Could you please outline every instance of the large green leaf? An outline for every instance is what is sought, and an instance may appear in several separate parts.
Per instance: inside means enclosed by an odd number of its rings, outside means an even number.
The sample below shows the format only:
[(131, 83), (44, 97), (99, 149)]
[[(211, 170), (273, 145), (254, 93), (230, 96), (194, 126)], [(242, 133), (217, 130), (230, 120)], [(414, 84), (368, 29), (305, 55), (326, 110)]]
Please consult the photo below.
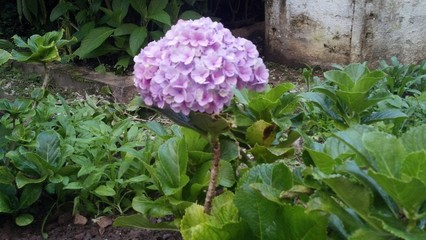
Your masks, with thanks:
[(12, 101), (10, 101), (6, 99), (0, 99), (0, 110), (6, 111), (12, 114), (26, 113), (27, 112), (31, 109), (30, 107), (32, 103), (32, 101), (28, 99), (19, 99), (19, 98)]
[(324, 142), (322, 151), (327, 154), (334, 159), (339, 159), (337, 158), (345, 159), (346, 156), (354, 154), (353, 150), (344, 142), (337, 138), (331, 137), (330, 137)]
[(353, 232), (353, 234), (347, 239), (352, 240), (367, 240), (365, 239), (372, 240), (387, 240), (391, 237), (389, 235), (382, 232), (375, 231), (370, 229), (362, 228), (361, 228)]
[(39, 184), (30, 184), (32, 185), (27, 185), (24, 187), (19, 200), (19, 208), (21, 208), (21, 209), (29, 207), (39, 199), (42, 191), (42, 186)]
[(375, 86), (377, 82), (381, 80), (385, 77), (385, 73), (381, 71), (377, 70), (378, 71), (374, 71), (367, 74), (358, 80), (356, 82), (353, 88), (352, 87), (352, 91), (357, 92), (366, 92), (368, 91)]
[(330, 176), (332, 177), (321, 178), (337, 195), (339, 199), (349, 207), (353, 209), (360, 217), (370, 225), (377, 229), (381, 229), (381, 223), (374, 219), (369, 216), (370, 212), (370, 208), (373, 202), (373, 195), (371, 189), (360, 183), (355, 182), (347, 178), (340, 176)]
[(285, 147), (273, 146), (268, 147), (261, 145), (256, 144), (250, 151), (250, 152), (255, 158), (257, 163), (272, 163), (280, 159), (284, 159), (285, 157), (294, 153), (294, 149), (290, 147)]
[(413, 152), (407, 155), (402, 164), (401, 171), (401, 178), (404, 179), (416, 178), (423, 182), (426, 186), (426, 150), (423, 151)]
[(352, 208), (360, 214), (365, 216), (368, 212), (372, 201), (372, 195), (370, 190), (363, 185), (359, 183), (353, 182), (346, 178), (338, 176), (333, 176), (331, 177), (326, 177), (321, 179), (329, 186), (330, 186), (340, 199), (347, 205)]
[(422, 182), (415, 178), (405, 181), (393, 178), (380, 173), (377, 173), (373, 171), (369, 171), (369, 175), (373, 177), (377, 182), (393, 199), (400, 207), (404, 212), (409, 219), (416, 220), (418, 216), (417, 213), (422, 204), (426, 201), (426, 185)]
[(18, 48), (28, 48), (28, 44), (26, 43), (25, 42), (22, 38), (17, 35), (15, 35), (12, 37), (13, 41)]
[[(419, 230), (416, 229), (411, 231), (407, 231), (406, 229), (397, 228), (394, 226), (389, 225), (384, 222), (383, 225), (384, 229), (391, 233), (392, 233), (392, 235), (402, 239), (417, 240), (422, 240), (426, 239), (426, 233), (423, 229), (419, 231)], [(364, 239), (360, 239), (360, 240), (364, 240), (365, 238)]]
[(359, 92), (352, 92), (336, 90), (336, 94), (343, 103), (348, 107), (350, 111), (352, 111), (357, 114), (361, 114), (364, 110), (366, 110), (384, 99), (380, 98), (376, 99), (367, 99), (367, 95), (365, 93)]
[(6, 51), (9, 51), (15, 47), (10, 41), (4, 39), (0, 39), (0, 49), (2, 49)]
[(258, 120), (258, 121), (248, 128), (247, 129), (246, 137), (249, 144), (253, 146), (257, 144), (264, 146), (270, 146), (275, 139), (275, 132), (276, 126), (263, 120)]
[(165, 11), (161, 10), (161, 11), (156, 12), (148, 16), (149, 18), (165, 24), (168, 26), (172, 25), (171, 24), (170, 15)]
[[(387, 206), (390, 211), (396, 218), (399, 214), (399, 210), (395, 203), (387, 193), (380, 186), (366, 171), (361, 169), (354, 161), (345, 161), (343, 165), (339, 166), (338, 171), (340, 173), (348, 173), (350, 174), (361, 182), (366, 186), (370, 187), (374, 195), (375, 202), (376, 206), (384, 207)], [(382, 209), (383, 212), (387, 211), (387, 210)]]
[(25, 175), (21, 172), (18, 172), (16, 176), (16, 186), (19, 188), (25, 187), (26, 185), (31, 184), (41, 183), (45, 181), (47, 179), (48, 175), (44, 175), (40, 177), (29, 177)]
[(0, 65), (1, 65), (5, 63), (10, 59), (11, 59), (12, 55), (8, 52), (6, 50), (0, 49)]
[[(315, 239), (319, 240), (323, 239), (327, 239), (327, 219), (323, 215), (315, 213), (306, 213), (304, 208), (300, 206), (291, 206), (285, 205), (283, 213), (280, 217), (282, 221), (279, 225), (283, 229), (280, 231), (284, 232), (284, 235), (277, 235), (272, 239), (283, 239), (282, 236), (285, 236), (285, 239), (289, 239), (296, 240), (301, 239), (306, 240)], [(263, 238), (264, 239), (270, 239), (267, 237)]]
[[(7, 194), (0, 191), (0, 213), (10, 213), (14, 211), (13, 206)], [(1, 188), (1, 184), (0, 186)], [(2, 188), (1, 190), (3, 190)]]
[(62, 163), (60, 157), (60, 141), (59, 136), (55, 131), (51, 130), (47, 131), (45, 131), (40, 133), (37, 137), (36, 139), (37, 145), (36, 150), (37, 154), (41, 157), (54, 168), (57, 170), (61, 167), (62, 167)]
[(408, 152), (420, 151), (426, 149), (426, 124), (423, 124), (423, 125), (411, 128), (405, 133), (401, 136), (402, 141), (404, 145)]
[(168, 140), (163, 144), (160, 147), (158, 151), (158, 158), (155, 164), (155, 168), (157, 177), (165, 195), (172, 195), (179, 191), (189, 182), (189, 178), (186, 174), (187, 165), (188, 161), (188, 154), (184, 140), (176, 137), (175, 137)]
[(0, 166), (0, 184), (12, 184), (15, 180), (15, 176), (11, 173), (10, 169), (4, 166)]
[(270, 90), (264, 94), (265, 98), (271, 101), (275, 101), (280, 99), (285, 93), (293, 89), (294, 89), (294, 85), (291, 83), (284, 83), (274, 87)]
[(174, 213), (173, 212), (172, 208), (168, 202), (168, 199), (161, 197), (155, 200), (151, 200), (151, 199), (145, 196), (141, 195), (142, 196), (137, 196), (133, 198), (132, 203), (132, 207), (134, 210), (147, 216), (154, 217), (163, 217), (167, 215), (171, 215)]
[(133, 55), (137, 55), (140, 51), (141, 48), (147, 37), (148, 32), (146, 28), (144, 27), (138, 27), (134, 29), (130, 35), (129, 40), (130, 50), (132, 54)]
[(176, 223), (174, 222), (165, 222), (165, 221), (158, 223), (153, 223), (151, 219), (150, 220), (147, 216), (140, 214), (136, 214), (134, 215), (124, 216), (118, 217), (118, 218), (114, 220), (114, 226), (125, 227), (137, 228), (141, 228), (155, 230), (173, 230), (177, 231), (178, 227)]
[(146, 0), (130, 0), (130, 3), (133, 8), (140, 14), (142, 19), (147, 17), (148, 13)]
[(14, 36), (14, 40), (16, 44), (21, 49), (14, 49), (11, 54), (13, 59), (18, 61), (25, 62), (29, 61), (32, 62), (40, 62), (45, 63), (55, 61), (59, 61), (61, 58), (58, 51), (59, 48), (75, 40), (74, 39), (68, 40), (62, 39), (63, 34), (63, 30), (61, 31), (54, 31), (48, 32), (42, 36), (38, 35), (33, 35), (28, 39), (26, 45), (18, 36)]
[(234, 168), (233, 168), (232, 164), (226, 161), (220, 161), (218, 177), (218, 181), (220, 185), (225, 187), (230, 188), (234, 185), (236, 181)]
[(305, 214), (304, 208), (300, 207), (277, 203), (276, 197), (279, 197), (279, 192), (290, 189), (293, 185), (292, 174), (288, 168), (280, 163), (278, 164), (265, 164), (254, 167), (241, 179), (235, 195), (234, 202), (239, 211), (241, 217), (250, 227), (257, 238), (262, 239), (326, 239), (326, 226), (327, 224), (325, 219), (316, 214)]
[(154, 1), (150, 1), (150, 3), (148, 7), (148, 16), (146, 16), (150, 19), (152, 19), (165, 24), (169, 26), (171, 25), (170, 16), (167, 12), (164, 11), (168, 3), (168, 0), (158, 0)]
[(116, 191), (111, 187), (106, 185), (99, 185), (94, 191), (96, 194), (100, 196), (111, 197), (116, 195)]
[(39, 176), (43, 175), (47, 173), (47, 171), (50, 167), (38, 154), (31, 152), (26, 151), (26, 150), (21, 147), (17, 150), (8, 152), (6, 155), (11, 161), (15, 167), (24, 173), (27, 174), (34, 176)]
[(80, 57), (81, 58), (86, 58), (88, 54), (100, 46), (113, 34), (114, 30), (114, 29), (107, 27), (101, 27), (93, 29), (92, 29), (88, 35), (83, 39), (81, 45), (74, 53), (76, 55)]
[(335, 103), (331, 99), (324, 94), (323, 93), (311, 92), (308, 92), (304, 93), (299, 94), (307, 101), (312, 103), (317, 107), (324, 111), (327, 114), (333, 119), (338, 121), (342, 121), (341, 115), (340, 117), (338, 113), (342, 114), (341, 113), (337, 108), (336, 110)]
[(380, 121), (391, 120), (402, 118), (406, 118), (408, 117), (406, 114), (399, 110), (393, 109), (389, 109), (378, 112), (375, 112), (365, 117), (361, 120), (363, 124), (369, 124)]
[(352, 63), (348, 65), (342, 70), (351, 78), (351, 79), (354, 83), (358, 81), (361, 77), (365, 75), (368, 71), (367, 67), (363, 64), (359, 63)]
[(353, 214), (352, 210), (344, 207), (342, 204), (328, 193), (323, 191), (317, 191), (311, 198), (308, 204), (308, 210), (313, 211), (320, 210), (333, 215), (337, 216), (343, 223), (345, 232), (350, 232), (365, 226), (365, 223), (355, 214)]
[(220, 156), (221, 160), (230, 161), (234, 160), (238, 158), (240, 153), (239, 152), (240, 148), (239, 150), (238, 142), (226, 139), (221, 139), (220, 142), (221, 154)]
[(377, 167), (377, 172), (385, 174), (385, 175), (397, 178), (400, 176), (400, 170), (402, 162), (406, 155), (405, 149), (401, 142), (395, 136), (388, 134), (380, 132), (373, 132), (363, 134), (362, 141), (366, 149), (371, 152), (374, 157), (374, 161)]
[(350, 128), (346, 130), (334, 133), (333, 134), (335, 137), (347, 144), (347, 146), (354, 150), (357, 155), (356, 159), (358, 164), (361, 166), (366, 165), (370, 167), (375, 168), (375, 164), (371, 158), (370, 154), (366, 148), (361, 140), (363, 135), (368, 132), (373, 131), (373, 128), (368, 126), (362, 125), (358, 125)]
[(244, 223), (240, 221), (237, 208), (233, 205), (233, 194), (230, 192), (225, 192), (213, 200), (212, 215), (205, 214), (202, 206), (194, 204), (186, 209), (181, 224), (181, 232), (184, 239), (193, 240), (204, 240), (202, 239), (221, 240), (246, 239), (250, 238), (250, 231)]
[(17, 225), (23, 227), (21, 226), (26, 226), (30, 224), (34, 221), (34, 216), (30, 214), (24, 213), (19, 215), (15, 218), (15, 222)]
[(65, 14), (70, 10), (72, 9), (76, 9), (71, 2), (65, 1), (60, 1), (51, 11), (50, 16), (49, 18), (52, 23), (54, 21)]
[(348, 74), (342, 71), (336, 70), (331, 70), (324, 73), (324, 77), (328, 80), (329, 80), (337, 84), (341, 90), (346, 91), (350, 91), (354, 85), (354, 82)]
[(329, 155), (325, 153), (318, 151), (313, 150), (311, 149), (307, 149), (307, 152), (308, 150), (310, 156), (314, 162), (316, 167), (322, 172), (325, 174), (330, 174), (334, 172), (335, 167), (336, 163), (334, 159)]
[(136, 24), (130, 23), (124, 23), (120, 25), (114, 30), (114, 32), (113, 36), (116, 37), (126, 35), (130, 35), (138, 26)]
[(189, 20), (193, 20), (201, 18), (202, 16), (201, 14), (195, 11), (191, 10), (187, 10), (180, 14), (179, 19)]

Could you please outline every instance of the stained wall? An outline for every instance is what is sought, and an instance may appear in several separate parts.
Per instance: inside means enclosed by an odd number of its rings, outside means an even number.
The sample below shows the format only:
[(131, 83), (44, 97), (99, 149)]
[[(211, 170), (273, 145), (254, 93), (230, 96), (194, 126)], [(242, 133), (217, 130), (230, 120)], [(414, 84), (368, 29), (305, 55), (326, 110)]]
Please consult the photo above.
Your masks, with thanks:
[(265, 54), (268, 60), (293, 65), (300, 65), (307, 64), (328, 67), (333, 63), (344, 64), (351, 62), (359, 62), (368, 61), (373, 64), (382, 59), (388, 59), (392, 56), (397, 56), (401, 62), (414, 63), (426, 59), (426, 0), (279, 0), (266, 0), (265, 11)]

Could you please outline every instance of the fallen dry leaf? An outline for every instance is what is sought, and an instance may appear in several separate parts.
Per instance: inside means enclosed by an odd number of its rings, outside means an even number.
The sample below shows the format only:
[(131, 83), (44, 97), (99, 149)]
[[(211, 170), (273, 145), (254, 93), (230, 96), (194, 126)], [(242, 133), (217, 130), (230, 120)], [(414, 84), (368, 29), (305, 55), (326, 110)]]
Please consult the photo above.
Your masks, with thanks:
[(112, 225), (113, 221), (111, 217), (105, 216), (101, 216), (99, 217), (91, 220), (99, 226), (99, 233), (102, 235), (104, 232), (106, 227)]
[(88, 221), (88, 219), (84, 216), (81, 215), (77, 213), (74, 218), (74, 224), (79, 225), (85, 225)]

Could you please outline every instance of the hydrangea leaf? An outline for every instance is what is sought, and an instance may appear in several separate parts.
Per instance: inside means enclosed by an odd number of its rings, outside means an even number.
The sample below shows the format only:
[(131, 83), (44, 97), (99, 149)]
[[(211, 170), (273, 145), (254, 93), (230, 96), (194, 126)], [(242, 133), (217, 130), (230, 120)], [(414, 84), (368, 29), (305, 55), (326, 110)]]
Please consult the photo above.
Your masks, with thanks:
[(286, 147), (268, 147), (261, 145), (255, 144), (255, 146), (250, 150), (250, 154), (251, 152), (255, 158), (257, 163), (272, 163), (279, 159), (283, 159), (286, 156), (290, 155), (294, 153), (294, 149), (290, 147), (284, 148)]
[(270, 146), (275, 139), (275, 132), (276, 126), (263, 120), (259, 120), (247, 129), (246, 137), (247, 141), (250, 145), (253, 145), (258, 144), (264, 146)]
[(133, 198), (132, 203), (132, 207), (134, 210), (147, 216), (154, 217), (163, 217), (167, 215), (172, 215), (173, 213), (172, 209), (168, 202), (167, 198), (161, 197), (155, 200), (151, 200), (151, 199), (143, 195), (141, 196), (137, 196)]
[[(400, 208), (404, 209), (407, 218), (412, 219), (416, 219), (417, 215), (417, 212), (422, 204), (426, 201), (426, 185), (422, 182), (415, 178), (411, 178), (410, 180), (404, 181), (379, 173), (370, 170), (369, 175), (374, 178), (377, 182), (392, 198), (396, 202)], [(355, 198), (359, 201), (361, 199), (359, 196)]]
[(181, 222), (181, 232), (184, 239), (193, 240), (201, 240), (205, 239), (220, 240), (247, 239), (250, 237), (250, 231), (244, 223), (240, 221), (237, 209), (233, 203), (233, 194), (230, 192), (225, 192), (214, 199), (211, 215), (204, 213), (204, 209), (201, 205), (193, 204), (185, 210), (185, 214)]
[(307, 152), (308, 150), (310, 156), (314, 162), (316, 167), (318, 167), (319, 170), (325, 174), (332, 174), (334, 171), (336, 163), (334, 159), (329, 155), (323, 152), (317, 151), (311, 149), (307, 149)]
[(229, 123), (222, 117), (218, 115), (211, 115), (203, 113), (195, 112), (191, 112), (189, 118), (190, 116), (190, 123), (198, 129), (208, 134), (217, 135), (218, 135), (224, 132), (230, 128)]
[(362, 136), (362, 141), (366, 149), (371, 152), (374, 157), (378, 172), (389, 176), (398, 178), (400, 174), (400, 170), (402, 162), (406, 155), (405, 149), (400, 140), (394, 136), (389, 134), (378, 132), (374, 132), (372, 133), (367, 133)]
[(124, 227), (141, 228), (155, 230), (172, 230), (177, 231), (178, 227), (176, 222), (167, 222), (153, 223), (151, 218), (150, 220), (146, 215), (138, 214), (134, 214), (136, 215), (122, 216), (115, 219), (113, 225), (115, 226)]
[(416, 178), (423, 182), (426, 186), (426, 151), (417, 151), (419, 152), (414, 152), (407, 155), (403, 162), (401, 170), (401, 177), (402, 179), (407, 178)]
[(401, 136), (401, 139), (404, 145), (408, 152), (413, 152), (417, 151), (426, 150), (426, 124), (423, 124), (423, 125), (411, 128)]
[[(327, 220), (319, 215), (311, 213), (307, 215), (304, 208), (296, 206), (290, 206), (284, 203), (280, 204), (275, 201), (270, 201), (270, 199), (275, 199), (279, 196), (281, 191), (290, 189), (292, 186), (292, 175), (289, 169), (284, 165), (280, 163), (278, 164), (265, 164), (254, 167), (241, 179), (235, 195), (234, 201), (243, 220), (248, 223), (253, 232), (258, 239), (326, 239), (326, 234)], [(273, 192), (261, 192), (255, 187), (259, 184), (269, 185), (268, 189), (264, 188), (263, 191), (275, 189)]]

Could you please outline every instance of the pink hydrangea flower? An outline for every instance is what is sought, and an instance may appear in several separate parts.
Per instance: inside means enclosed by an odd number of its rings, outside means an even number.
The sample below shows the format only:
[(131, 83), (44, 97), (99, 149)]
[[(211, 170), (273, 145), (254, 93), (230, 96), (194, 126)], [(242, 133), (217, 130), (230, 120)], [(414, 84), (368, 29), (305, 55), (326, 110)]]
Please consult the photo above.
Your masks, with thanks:
[(134, 81), (137, 88), (146, 105), (172, 109), (176, 112), (187, 115), (192, 111), (205, 112), (211, 114), (221, 112), (225, 106), (229, 105), (233, 97), (233, 88), (247, 88), (258, 91), (262, 91), (268, 82), (269, 74), (254, 44), (243, 38), (235, 38), (228, 29), (223, 27), (222, 23), (214, 22), (209, 18), (203, 18), (196, 20), (181, 20), (169, 30), (163, 38), (157, 41), (150, 42), (134, 59)]

